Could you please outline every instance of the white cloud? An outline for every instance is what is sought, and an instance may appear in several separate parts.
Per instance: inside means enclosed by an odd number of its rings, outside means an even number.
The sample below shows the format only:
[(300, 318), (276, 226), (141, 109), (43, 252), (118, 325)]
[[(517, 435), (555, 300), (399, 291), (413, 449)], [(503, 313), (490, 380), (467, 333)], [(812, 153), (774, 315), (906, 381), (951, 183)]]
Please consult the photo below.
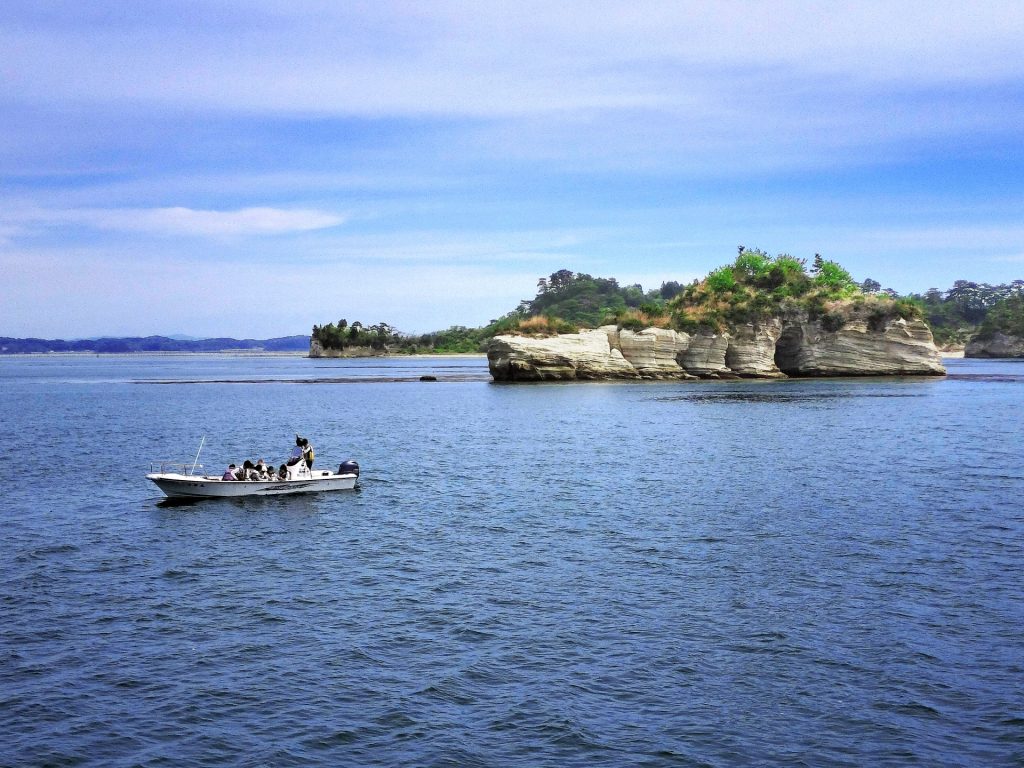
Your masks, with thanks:
[(881, 83), (946, 86), (952, 83), (1008, 81), (1024, 76), (1024, 17), (1017, 2), (772, 2), (667, 3), (657, 0), (630, 2), (530, 2), (483, 4), (453, 0), (428, 4), (222, 3), (224, 19), (193, 13), (154, 15), (141, 7), (136, 17), (122, 13), (100, 26), (71, 16), (58, 25), (25, 24), (0, 30), (0, 49), (5, 50), (1, 87), (11, 96), (48, 100), (120, 102), (126, 99), (223, 109), (367, 115), (450, 114), (485, 116), (662, 107), (694, 116), (707, 106), (742, 95), (746, 87), (787, 81), (790, 88), (872, 90)]
[(276, 235), (324, 229), (340, 225), (346, 220), (345, 216), (313, 210), (297, 210), (257, 207), (231, 211), (199, 210), (182, 207), (162, 208), (37, 210), (17, 211), (6, 214), (22, 224), (76, 225), (111, 231), (172, 236), (219, 236)]
[(474, 263), (505, 264), (577, 259), (593, 244), (612, 235), (613, 230), (596, 228), (474, 231), (416, 230), (407, 229), (397, 232), (318, 238), (315, 244), (309, 243), (310, 260), (321, 262), (335, 262), (347, 260), (380, 261), (392, 264), (428, 263), (438, 265)]
[[(12, 110), (7, 171), (55, 165), (76, 174), (83, 158), (157, 154), (170, 145), (173, 159), (201, 151), (210, 134), (193, 131), (192, 118), (219, 131), (233, 118), (244, 122), (224, 143), (259, 144), (280, 124), (273, 159), (258, 151), (246, 165), (265, 173), (289, 164), (383, 187), (416, 175), (458, 184), (459, 170), (525, 159), (557, 170), (674, 171), (697, 176), (878, 165), (935, 147), (934, 139), (953, 139), (953, 147), (969, 147), (995, 135), (1015, 140), (1024, 67), (1024, 16), (1016, 2), (751, 2), (669, 3), (658, 1), (468, 4), (464, 1), (358, 3), (251, 1), (180, 7), (173, 0), (159, 9), (113, 10), (100, 0), (68, 9), (58, 23), (31, 12), (21, 24), (0, 25), (0, 100), (41, 110)], [(365, 120), (398, 118), (370, 146), (346, 147), (348, 131), (364, 140)], [(337, 119), (334, 132), (315, 127), (307, 136), (299, 128)], [(127, 163), (113, 178), (125, 180), (139, 174)], [(52, 148), (76, 147), (72, 162)], [(258, 137), (247, 135), (248, 127), (263, 118)], [(322, 161), (309, 159), (312, 146), (323, 147)], [(183, 167), (185, 179), (210, 170)], [(116, 125), (117, 152), (106, 150)], [(154, 122), (169, 120), (166, 136)]]

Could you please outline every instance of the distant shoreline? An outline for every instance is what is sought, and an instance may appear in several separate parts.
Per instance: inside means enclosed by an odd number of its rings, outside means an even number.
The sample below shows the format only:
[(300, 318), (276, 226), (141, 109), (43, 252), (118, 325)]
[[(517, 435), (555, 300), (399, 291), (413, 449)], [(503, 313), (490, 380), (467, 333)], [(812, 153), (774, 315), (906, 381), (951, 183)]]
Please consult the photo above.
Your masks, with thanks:
[(72, 358), (89, 357), (125, 357), (158, 356), (163, 357), (194, 356), (198, 357), (209, 356), (298, 357), (308, 357), (308, 353), (301, 351), (269, 351), (240, 349), (234, 350), (200, 351), (137, 351), (115, 352), (76, 351), (21, 352), (0, 354), (0, 359), (20, 357), (37, 358), (47, 358), (68, 357)]
[(465, 353), (426, 353), (383, 355), (371, 355), (359, 357), (328, 357), (312, 358), (304, 351), (266, 351), (241, 349), (236, 350), (202, 351), (146, 351), (112, 352), (72, 351), (1, 353), (0, 358), (69, 358), (102, 357), (118, 358), (131, 357), (181, 357), (185, 356), (194, 357), (228, 356), (233, 357), (293, 357), (320, 360), (363, 360), (378, 359), (397, 360), (411, 358), (486, 358), (486, 353), (479, 352)]

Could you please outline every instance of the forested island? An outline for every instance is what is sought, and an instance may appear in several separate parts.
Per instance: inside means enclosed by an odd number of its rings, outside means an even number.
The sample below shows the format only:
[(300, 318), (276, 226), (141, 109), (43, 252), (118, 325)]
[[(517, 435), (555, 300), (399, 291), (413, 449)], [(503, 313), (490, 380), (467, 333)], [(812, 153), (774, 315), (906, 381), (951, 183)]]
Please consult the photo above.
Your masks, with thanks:
[(980, 326), (979, 330), (967, 344), (965, 350), (965, 357), (1024, 357), (1024, 295), (1018, 292), (999, 301), (986, 315)]
[(1015, 280), (1009, 283), (994, 285), (958, 279), (951, 288), (943, 292), (933, 287), (923, 294), (910, 294), (909, 298), (921, 306), (923, 315), (931, 327), (937, 343), (946, 348), (961, 348), (974, 338), (983, 334), (990, 335), (999, 331), (1019, 334), (1022, 321), (1021, 300), (1024, 295), (1024, 280)]
[(869, 277), (859, 282), (840, 265), (817, 254), (811, 262), (785, 254), (771, 255), (764, 251), (740, 246), (735, 261), (688, 285), (672, 280), (646, 292), (639, 284), (621, 285), (616, 280), (563, 269), (538, 280), (536, 296), (483, 327), (454, 326), (446, 330), (417, 335), (404, 334), (386, 323), (366, 324), (344, 320), (312, 328), (310, 356), (356, 356), (394, 354), (484, 352), (492, 338), (502, 335), (548, 336), (610, 325), (633, 331), (654, 327), (690, 333), (702, 327), (722, 329), (724, 323), (742, 321), (774, 313), (804, 310), (812, 320), (820, 317), (827, 328), (836, 325), (846, 313), (866, 313), (876, 319), (893, 316), (926, 322), (939, 349), (959, 352), (973, 337), (999, 338), (1014, 331), (1023, 321), (1020, 306), (1024, 291), (1024, 279), (998, 285), (959, 280), (945, 292), (936, 288), (902, 296)]
[(488, 345), (488, 364), (495, 382), (604, 379), (780, 378), (795, 376), (940, 375), (946, 373), (918, 302), (879, 291), (865, 291), (841, 265), (817, 255), (809, 269), (805, 260), (741, 247), (733, 262), (682, 288), (661, 304), (647, 304), (606, 316), (601, 326), (539, 338), (519, 332), (532, 322), (527, 318), (516, 331), (495, 336)]

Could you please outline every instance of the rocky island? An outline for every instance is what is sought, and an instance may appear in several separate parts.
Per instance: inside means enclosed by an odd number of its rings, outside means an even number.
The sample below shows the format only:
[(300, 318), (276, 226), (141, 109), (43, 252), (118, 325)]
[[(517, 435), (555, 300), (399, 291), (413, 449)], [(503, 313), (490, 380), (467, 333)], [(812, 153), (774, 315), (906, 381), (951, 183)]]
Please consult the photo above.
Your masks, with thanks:
[(614, 379), (673, 379), (782, 378), (790, 376), (944, 375), (945, 369), (929, 328), (914, 303), (860, 292), (844, 269), (818, 257), (809, 275), (802, 260), (785, 255), (774, 256), (741, 248), (736, 261), (685, 288), (658, 313), (628, 310), (596, 328), (567, 333), (535, 333), (558, 323), (520, 323), (520, 328), (494, 336), (486, 349), (492, 379), (502, 382)]
[(1017, 294), (1000, 301), (989, 313), (982, 324), (978, 333), (966, 346), (964, 353), (965, 357), (985, 358), (1024, 358), (1024, 296)]
[(1024, 358), (1024, 336), (1012, 335), (996, 331), (984, 336), (977, 336), (967, 343), (964, 350), (964, 358)]

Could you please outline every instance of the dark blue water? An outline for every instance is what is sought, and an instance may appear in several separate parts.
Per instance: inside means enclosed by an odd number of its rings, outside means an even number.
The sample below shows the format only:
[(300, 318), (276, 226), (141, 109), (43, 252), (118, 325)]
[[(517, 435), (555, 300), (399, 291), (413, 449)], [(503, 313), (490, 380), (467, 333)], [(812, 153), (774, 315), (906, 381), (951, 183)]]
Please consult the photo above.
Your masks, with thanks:
[[(287, 357), (0, 357), (3, 534), (0, 538), (0, 765), (374, 765), (461, 766), (1024, 765), (1024, 363), (952, 360), (949, 379), (507, 386), (489, 384), (483, 359), (317, 361)], [(205, 434), (202, 462), (211, 472), (248, 457), (280, 462), (299, 431), (313, 440), (322, 467), (353, 457), (363, 466), (360, 491), (330, 495), (166, 504), (144, 476), (151, 459), (191, 460)]]

